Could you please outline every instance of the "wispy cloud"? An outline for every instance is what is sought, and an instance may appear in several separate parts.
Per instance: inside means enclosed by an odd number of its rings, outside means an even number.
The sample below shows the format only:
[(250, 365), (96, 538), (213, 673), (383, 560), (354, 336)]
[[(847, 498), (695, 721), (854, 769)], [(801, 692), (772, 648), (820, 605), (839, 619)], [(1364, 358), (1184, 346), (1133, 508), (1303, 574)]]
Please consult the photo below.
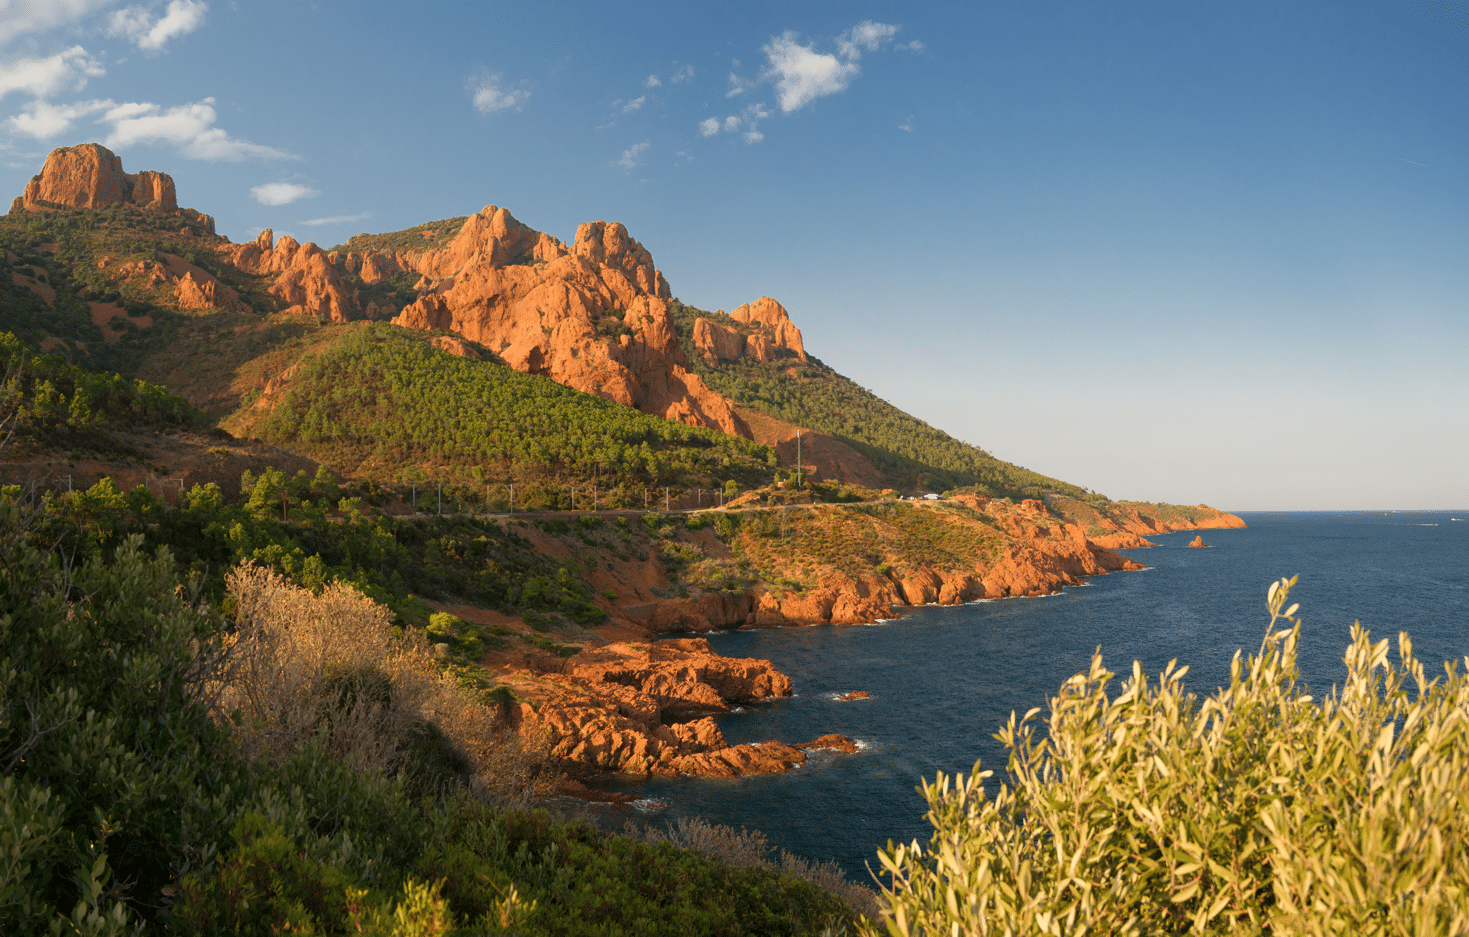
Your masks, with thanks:
[(641, 96), (628, 102), (622, 107), (621, 112), (625, 114), (640, 110), (646, 101), (646, 96)]
[(261, 204), (269, 206), (286, 205), (304, 198), (313, 198), (319, 195), (319, 191), (300, 184), (285, 182), (275, 182), (255, 186), (250, 189), (252, 197)]
[(726, 116), (722, 119), (714, 117), (706, 119), (699, 124), (700, 134), (705, 137), (712, 137), (722, 132), (729, 133), (739, 133), (748, 144), (761, 142), (764, 138), (764, 134), (758, 130), (757, 122), (774, 115), (763, 103), (755, 103), (744, 108), (739, 114)]
[(156, 103), (136, 102), (117, 103), (110, 99), (82, 101), (57, 106), (38, 99), (27, 105), (22, 112), (7, 119), (6, 124), (14, 131), (43, 141), (68, 131), (76, 120), (99, 113), (96, 123), (110, 128), (103, 144), (116, 149), (138, 144), (172, 144), (187, 158), (231, 161), (289, 159), (300, 158), (290, 153), (231, 136), (224, 129), (214, 126), (217, 117), (214, 98), (166, 109)]
[(75, 102), (63, 105), (54, 105), (39, 100), (28, 104), (22, 112), (7, 119), (6, 123), (15, 132), (40, 140), (46, 140), (64, 133), (78, 119), (115, 106), (111, 100), (98, 100)]
[(662, 82), (657, 75), (652, 75), (650, 74), (644, 83), (644, 87), (650, 89), (654, 89), (662, 86)]
[(837, 41), (839, 54), (845, 59), (852, 61), (859, 59), (863, 50), (874, 52), (884, 43), (891, 40), (900, 28), (894, 25), (877, 23), (870, 20), (866, 20), (849, 29), (839, 36)]
[[(754, 79), (748, 79), (741, 76), (732, 70), (728, 76), (728, 89), (726, 93), (726, 98), (736, 97), (755, 87), (758, 82)], [(732, 64), (737, 69), (741, 63), (735, 59)]]
[(77, 22), (93, 10), (112, 5), (115, 0), (0, 0), (0, 43), (8, 42), (12, 38), (30, 32), (39, 32), (70, 22)]
[(676, 69), (670, 79), (673, 84), (678, 84), (691, 81), (695, 74), (695, 67), (689, 63)]
[(532, 93), (522, 83), (517, 87), (506, 87), (500, 74), (481, 73), (470, 80), (468, 86), (474, 107), (482, 114), (488, 114), (511, 110), (520, 111)]
[(287, 152), (233, 137), (221, 128), (213, 126), (217, 116), (214, 108), (215, 98), (209, 97), (199, 102), (165, 109), (154, 103), (124, 103), (111, 108), (102, 116), (101, 122), (111, 125), (111, 132), (104, 142), (111, 147), (123, 147), (135, 144), (167, 143), (175, 145), (185, 157), (210, 160), (241, 161), (253, 159), (294, 159), (299, 158)]
[(0, 63), (0, 99), (12, 92), (26, 93), (38, 98), (43, 98), (66, 91), (79, 91), (85, 87), (89, 78), (102, 76), (106, 72), (99, 61), (78, 45), (44, 58), (15, 58)]
[(642, 154), (650, 148), (651, 142), (647, 141), (635, 144), (624, 151), (621, 157), (614, 165), (628, 172), (640, 164)]
[(336, 216), (312, 219), (300, 222), (302, 226), (315, 226), (352, 223), (364, 220), (371, 217), (371, 212), (365, 211), (354, 215)]
[(920, 41), (915, 39), (907, 43), (897, 44), (894, 48), (900, 50), (908, 51), (916, 54), (925, 51), (925, 45)]
[(110, 34), (124, 36), (140, 49), (146, 52), (158, 52), (172, 39), (190, 33), (201, 25), (208, 8), (207, 4), (193, 0), (171, 0), (163, 16), (155, 17), (144, 6), (130, 6), (113, 14), (110, 21)]
[(898, 128), (906, 132), (910, 133), (913, 131), (914, 119), (914, 115), (909, 114), (898, 126)]

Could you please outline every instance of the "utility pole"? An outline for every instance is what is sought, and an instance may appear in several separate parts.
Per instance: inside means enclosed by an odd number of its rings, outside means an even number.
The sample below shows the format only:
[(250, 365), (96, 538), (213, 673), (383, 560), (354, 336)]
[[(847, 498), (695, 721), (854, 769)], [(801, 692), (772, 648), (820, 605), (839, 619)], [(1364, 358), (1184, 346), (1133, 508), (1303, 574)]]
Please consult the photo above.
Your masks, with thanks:
[(412, 486), (412, 496), (411, 507), (413, 512), (416, 513), (416, 482)]
[(669, 513), (669, 488), (665, 486), (665, 513)]
[(802, 463), (801, 446), (801, 431), (798, 427), (797, 434), (798, 449), (797, 458), (797, 466), (798, 476), (797, 489), (804, 480), (804, 467)]
[(442, 482), (438, 482), (437, 515), (442, 516)]
[(513, 493), (513, 485), (509, 485), (509, 513), (513, 514), (514, 510)]

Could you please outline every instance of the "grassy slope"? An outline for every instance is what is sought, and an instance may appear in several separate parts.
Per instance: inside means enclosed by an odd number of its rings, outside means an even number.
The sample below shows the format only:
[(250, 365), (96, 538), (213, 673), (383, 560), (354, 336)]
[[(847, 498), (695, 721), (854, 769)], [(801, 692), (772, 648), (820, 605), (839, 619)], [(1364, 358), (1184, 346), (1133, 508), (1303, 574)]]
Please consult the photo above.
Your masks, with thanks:
[(992, 496), (1033, 497), (1045, 490), (1080, 498), (1088, 496), (1084, 488), (999, 460), (979, 448), (960, 441), (887, 403), (814, 357), (803, 363), (791, 356), (763, 364), (750, 358), (713, 367), (701, 361), (691, 341), (695, 319), (703, 317), (748, 334), (751, 329), (726, 315), (706, 312), (674, 301), (675, 330), (695, 371), (714, 389), (736, 401), (789, 423), (804, 426), (832, 435), (861, 453), (883, 473), (887, 484), (904, 490), (922, 478), (920, 486), (941, 490), (971, 488)]

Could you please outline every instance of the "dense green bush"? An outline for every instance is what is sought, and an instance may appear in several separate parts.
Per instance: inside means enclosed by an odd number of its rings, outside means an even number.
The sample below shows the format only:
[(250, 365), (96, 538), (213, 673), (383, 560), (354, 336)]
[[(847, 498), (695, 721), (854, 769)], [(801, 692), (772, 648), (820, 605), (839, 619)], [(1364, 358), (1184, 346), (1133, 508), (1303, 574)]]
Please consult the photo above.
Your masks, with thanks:
[[(1387, 640), (1372, 642), (1359, 624), (1353, 627), (1345, 686), (1323, 699), (1312, 698), (1298, 682), (1296, 605), (1284, 608), (1293, 579), (1271, 585), (1271, 626), (1257, 656), (1233, 658), (1229, 686), (1202, 700), (1186, 692), (1173, 663), (1151, 687), (1139, 664), (1115, 697), (1106, 692), (1113, 677), (1095, 657), (1089, 671), (1065, 682), (1039, 732), (1034, 709), (995, 736), (1009, 748), (1009, 782), (987, 793), (979, 763), (969, 778), (940, 776), (923, 787), (935, 833), (929, 845), (891, 846), (879, 855), (889, 879), (883, 923), (888, 934), (1464, 934), (1469, 921), (1469, 679), (1450, 664), (1444, 677), (1429, 680), (1405, 633), (1399, 637), (1400, 663), (1389, 663)], [(1294, 627), (1275, 631), (1282, 618)]]

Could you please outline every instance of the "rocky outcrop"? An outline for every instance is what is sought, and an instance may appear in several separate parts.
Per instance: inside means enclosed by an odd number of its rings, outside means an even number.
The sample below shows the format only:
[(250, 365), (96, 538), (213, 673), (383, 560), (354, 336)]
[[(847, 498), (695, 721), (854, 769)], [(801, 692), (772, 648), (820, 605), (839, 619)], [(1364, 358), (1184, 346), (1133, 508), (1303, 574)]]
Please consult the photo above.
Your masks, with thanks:
[(693, 343), (707, 364), (714, 365), (721, 361), (726, 362), (735, 361), (745, 354), (745, 335), (733, 329), (713, 322), (703, 317), (695, 319), (692, 337)]
[(748, 356), (762, 362), (768, 362), (784, 355), (806, 360), (801, 334), (791, 321), (784, 307), (768, 296), (739, 307), (729, 316), (750, 329), (748, 334), (724, 324), (702, 317), (695, 319), (692, 340), (704, 362), (712, 366)]
[(780, 303), (769, 297), (763, 297), (755, 302), (740, 306), (730, 313), (732, 318), (758, 331), (747, 339), (747, 352), (762, 361), (773, 360), (777, 351), (782, 350), (789, 352), (802, 361), (807, 359), (802, 342), (801, 332), (791, 321), (787, 312)]
[(125, 176), (120, 158), (100, 144), (90, 143), (53, 150), (48, 156), (41, 173), (32, 177), (22, 197), (23, 211), (38, 211), (53, 207), (97, 209), (124, 202)]
[(1206, 545), (1201, 535), (1194, 538), (1188, 545), (1187, 547), (1199, 549), (1206, 548)]
[(539, 706), (523, 705), (520, 712), (523, 723), (545, 734), (555, 756), (588, 769), (634, 774), (691, 775), (722, 777), (783, 772), (805, 761), (804, 748), (856, 749), (842, 736), (826, 736), (800, 747), (777, 742), (730, 746), (708, 713), (726, 712), (735, 701), (777, 698), (791, 695), (791, 682), (765, 660), (724, 658), (713, 653), (703, 639), (685, 639), (649, 644), (615, 644), (582, 652), (565, 663), (543, 657), (539, 664), (549, 672), (541, 679)]
[(165, 173), (144, 170), (133, 177), (129, 201), (149, 210), (172, 212), (178, 210), (174, 180)]
[(222, 247), (222, 259), (244, 272), (261, 276), (276, 276), (266, 292), (279, 299), (286, 313), (309, 315), (331, 322), (346, 322), (356, 317), (357, 309), (355, 299), (324, 251), (310, 241), (303, 246), (287, 235), (275, 241), (272, 229), (264, 229), (253, 242)]
[[(572, 248), (519, 222), (506, 209), (491, 205), (468, 220), (450, 244), (415, 258), (424, 294), (391, 321), (403, 327), (452, 331), (496, 351), (509, 366), (672, 420), (748, 437), (750, 431), (726, 399), (710, 390), (689, 368), (676, 339), (668, 303), (672, 293), (648, 251), (618, 223), (597, 222), (581, 225)], [(364, 253), (363, 270), (373, 260)]]
[[(132, 204), (151, 211), (171, 213), (179, 211), (173, 178), (165, 173), (145, 170), (134, 175), (125, 173), (120, 158), (101, 144), (90, 143), (53, 150), (48, 156), (40, 174), (32, 177), (23, 194), (12, 202), (11, 212), (32, 212), (62, 208), (101, 209), (120, 204)], [(185, 221), (206, 226), (209, 233), (213, 234), (213, 218), (185, 208)]]

